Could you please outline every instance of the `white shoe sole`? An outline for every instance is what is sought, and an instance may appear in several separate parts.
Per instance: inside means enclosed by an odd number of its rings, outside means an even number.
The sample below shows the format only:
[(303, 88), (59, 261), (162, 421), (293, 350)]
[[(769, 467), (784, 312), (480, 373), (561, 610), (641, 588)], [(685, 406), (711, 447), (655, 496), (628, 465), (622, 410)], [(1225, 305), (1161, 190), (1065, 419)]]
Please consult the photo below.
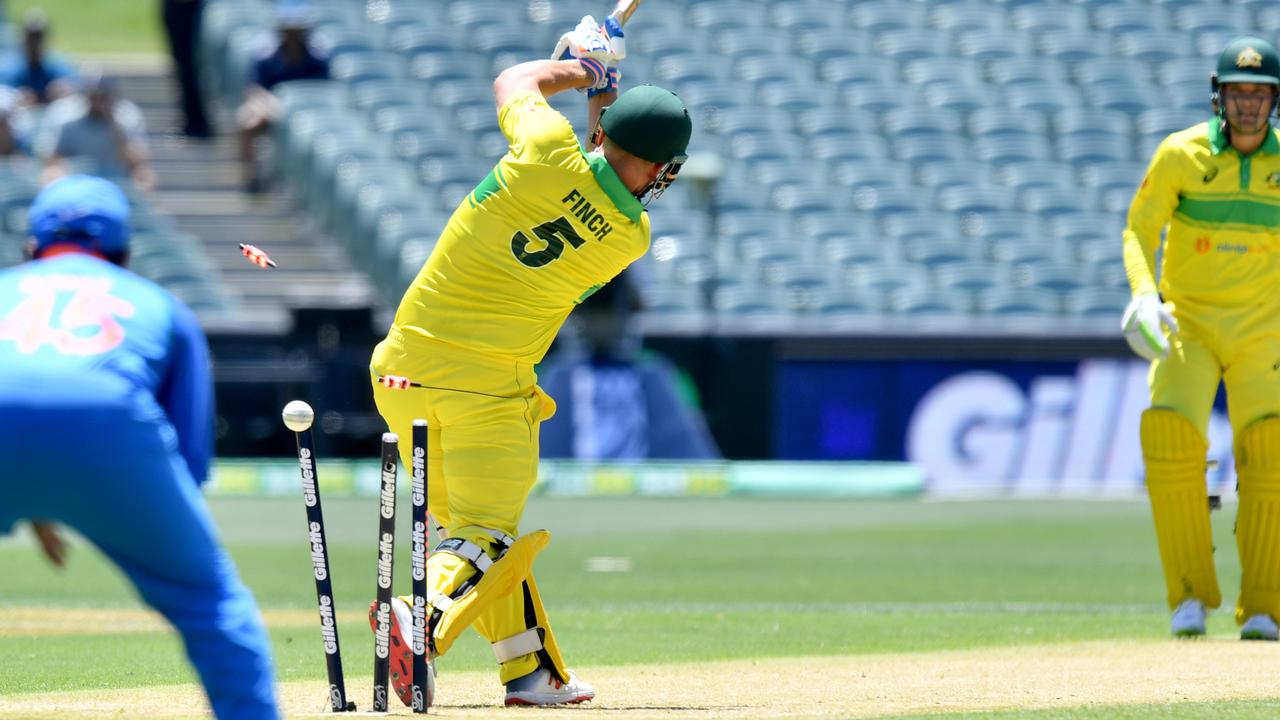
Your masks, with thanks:
[(594, 699), (594, 693), (582, 693), (575, 695), (540, 695), (532, 693), (515, 693), (507, 695), (504, 705), (511, 706), (515, 705), (534, 706), (547, 706), (577, 704)]

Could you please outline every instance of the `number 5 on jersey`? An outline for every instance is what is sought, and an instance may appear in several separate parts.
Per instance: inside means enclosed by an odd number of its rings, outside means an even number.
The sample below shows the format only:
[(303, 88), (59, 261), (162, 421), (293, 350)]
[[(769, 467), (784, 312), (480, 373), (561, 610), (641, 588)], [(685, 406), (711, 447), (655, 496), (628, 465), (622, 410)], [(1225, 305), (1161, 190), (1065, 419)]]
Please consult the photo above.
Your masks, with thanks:
[[(531, 268), (540, 268), (557, 259), (562, 255), (566, 242), (575, 249), (583, 245), (585, 241), (576, 231), (566, 217), (562, 216), (537, 226), (532, 231), (540, 243), (529, 238), (524, 232), (518, 231), (511, 238), (511, 249), (515, 258), (524, 265)], [(541, 245), (540, 249), (529, 249), (534, 245)]]

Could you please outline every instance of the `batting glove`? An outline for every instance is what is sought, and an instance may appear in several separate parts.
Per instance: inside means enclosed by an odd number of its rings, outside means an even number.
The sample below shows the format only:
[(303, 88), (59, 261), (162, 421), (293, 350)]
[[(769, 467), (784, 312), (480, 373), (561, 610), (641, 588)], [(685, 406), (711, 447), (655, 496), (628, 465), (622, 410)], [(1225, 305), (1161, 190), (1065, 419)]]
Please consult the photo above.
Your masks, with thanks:
[(1178, 325), (1173, 313), (1173, 305), (1169, 303), (1162, 303), (1156, 293), (1146, 293), (1133, 298), (1126, 309), (1122, 321), (1122, 330), (1126, 340), (1133, 351), (1140, 356), (1148, 360), (1164, 359), (1168, 356), (1170, 348), (1170, 340), (1176, 338), (1178, 333)]
[(589, 98), (604, 93), (616, 93), (618, 90), (618, 85), (621, 75), (619, 68), (615, 66), (607, 67), (605, 72), (606, 78), (604, 85), (600, 87), (587, 89), (586, 93)]
[[(588, 15), (583, 18), (575, 29), (562, 35), (552, 53), (552, 59), (564, 60), (577, 58), (594, 81), (588, 91), (602, 91), (609, 83), (609, 67), (616, 66), (621, 57), (615, 52), (613, 42), (605, 28), (597, 24), (592, 16)], [(622, 29), (613, 23), (620, 34)], [(625, 51), (625, 44), (618, 46)]]

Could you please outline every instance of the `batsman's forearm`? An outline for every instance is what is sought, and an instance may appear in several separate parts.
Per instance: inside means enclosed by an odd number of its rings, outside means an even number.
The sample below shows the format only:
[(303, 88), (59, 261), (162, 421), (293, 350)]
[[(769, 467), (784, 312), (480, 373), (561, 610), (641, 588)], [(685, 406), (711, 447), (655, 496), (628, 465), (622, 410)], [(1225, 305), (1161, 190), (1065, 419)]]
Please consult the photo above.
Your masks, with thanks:
[(612, 104), (617, 98), (617, 92), (603, 92), (592, 96), (588, 100), (588, 115), (586, 133), (587, 143), (588, 149), (594, 149), (595, 145), (592, 141), (602, 110)]
[(1138, 234), (1131, 229), (1126, 228), (1123, 237), (1123, 260), (1132, 293), (1135, 297), (1139, 295), (1158, 292), (1155, 278), (1155, 247), (1150, 243), (1143, 243)]
[(594, 80), (576, 58), (569, 60), (538, 60), (522, 63), (506, 69), (497, 78), (494, 83), (494, 92), (497, 105), (500, 109), (508, 99), (521, 92), (534, 91), (548, 98), (566, 90), (590, 87)]

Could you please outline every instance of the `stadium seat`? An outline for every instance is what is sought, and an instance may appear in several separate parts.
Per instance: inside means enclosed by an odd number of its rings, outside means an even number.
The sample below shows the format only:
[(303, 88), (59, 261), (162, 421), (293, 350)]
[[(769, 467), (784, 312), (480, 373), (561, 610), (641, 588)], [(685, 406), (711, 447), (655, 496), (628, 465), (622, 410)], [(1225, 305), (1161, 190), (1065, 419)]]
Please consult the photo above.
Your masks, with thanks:
[(940, 233), (930, 234), (921, 233), (900, 244), (902, 256), (911, 263), (930, 269), (935, 267), (960, 263), (966, 263), (976, 260), (979, 254), (977, 246), (966, 239), (956, 236), (947, 236)]
[(811, 30), (799, 34), (795, 41), (794, 47), (797, 55), (819, 65), (831, 62), (854, 64), (859, 64), (862, 53), (866, 51), (848, 29), (827, 28), (822, 30)]
[(1182, 33), (1169, 31), (1165, 32), (1136, 31), (1124, 34), (1117, 40), (1117, 48), (1122, 55), (1143, 63), (1160, 64), (1184, 57), (1188, 54), (1188, 46)]
[(1035, 217), (1018, 211), (974, 213), (961, 219), (960, 228), (964, 235), (977, 238), (986, 243), (990, 243), (1003, 239), (1012, 239), (1017, 240), (1037, 236), (1040, 223)]
[(899, 62), (905, 62), (906, 60), (939, 55), (943, 48), (934, 32), (923, 29), (900, 29), (876, 32), (873, 47), (877, 54)]
[(1077, 4), (1056, 4), (1030, 3), (1013, 8), (1010, 17), (1012, 26), (1020, 30), (1035, 34), (1067, 30), (1085, 32), (1090, 24), (1087, 8)]
[(1057, 297), (1040, 292), (1016, 288), (994, 288), (977, 295), (977, 309), (982, 313), (994, 316), (1006, 317), (1029, 316), (1037, 317), (1054, 315), (1059, 312), (1059, 303)]
[(1084, 278), (1076, 264), (1068, 262), (1045, 261), (1024, 263), (1015, 267), (1012, 276), (1015, 286), (1041, 291), (1059, 292), (1077, 289), (1090, 283), (1090, 278)]
[[(991, 135), (1023, 135), (1027, 134), (1044, 135), (1047, 131), (1046, 117), (1038, 112), (1027, 110), (1018, 110), (1002, 107), (989, 107), (976, 110), (968, 116), (968, 133), (975, 137)], [(992, 94), (993, 98), (999, 98), (1000, 90), (994, 90)]]
[(886, 299), (888, 294), (900, 289), (909, 288), (917, 292), (924, 292), (933, 284), (926, 270), (918, 266), (894, 259), (888, 259), (880, 262), (866, 262), (851, 264), (845, 268), (845, 285), (870, 298)]
[(830, 135), (812, 137), (808, 154), (818, 161), (824, 161), (829, 165), (862, 159), (882, 159), (888, 156), (888, 148), (882, 141), (874, 137), (850, 133), (846, 135)]
[(1027, 82), (1010, 85), (1004, 88), (1002, 93), (1009, 106), (1016, 109), (1035, 110), (1051, 116), (1065, 110), (1081, 107), (1084, 103), (1081, 93), (1076, 87), (1064, 84)]
[(734, 0), (702, 0), (692, 4), (688, 11), (687, 22), (694, 27), (718, 30), (735, 30), (741, 28), (752, 28), (757, 29), (765, 27), (767, 14), (764, 5), (739, 3)]
[(1077, 187), (1074, 169), (1068, 165), (1052, 161), (1030, 160), (1006, 163), (995, 174), (1000, 184), (1008, 186), (1018, 192), (1034, 188), (1055, 188), (1061, 190), (1070, 190)]
[(941, 160), (915, 166), (914, 171), (915, 183), (923, 187), (936, 190), (944, 187), (966, 185), (990, 185), (994, 184), (991, 168), (984, 164), (977, 164), (967, 161)]
[(860, 57), (855, 63), (837, 59), (831, 59), (818, 63), (818, 77), (830, 85), (837, 93), (854, 85), (869, 84), (886, 89), (896, 81), (898, 64), (888, 58), (873, 56)]
[(876, 34), (920, 27), (924, 25), (924, 7), (917, 4), (906, 5), (892, 0), (874, 0), (854, 5), (850, 14), (850, 19), (854, 27)]
[(1075, 135), (1105, 135), (1127, 139), (1133, 134), (1133, 122), (1127, 114), (1116, 111), (1077, 108), (1060, 113), (1051, 120), (1055, 133), (1059, 138)]
[(700, 318), (705, 314), (706, 306), (701, 292), (695, 287), (684, 285), (658, 285), (648, 284), (641, 287), (640, 292), (642, 307), (641, 312), (647, 315), (660, 317), (662, 322), (668, 322), (674, 319), (690, 317)]
[(1034, 53), (1034, 43), (1032, 36), (1025, 32), (971, 29), (957, 33), (953, 43), (953, 48), (956, 55), (986, 63), (1013, 63)]
[(1132, 80), (1143, 84), (1154, 82), (1151, 66), (1144, 62), (1134, 62), (1131, 58), (1110, 55), (1076, 63), (1071, 71), (1075, 81), (1082, 86), (1100, 82), (1113, 82), (1121, 79)]
[(1093, 163), (1114, 161), (1118, 160), (1127, 161), (1132, 159), (1133, 149), (1128, 139), (1120, 137), (1094, 134), (1076, 134), (1062, 137), (1058, 141), (1058, 157), (1080, 169), (1084, 166)]
[(1092, 33), (1061, 30), (1046, 31), (1040, 38), (1040, 51), (1045, 56), (1066, 63), (1077, 63), (1106, 56), (1109, 51), (1108, 39)]
[(853, 265), (898, 260), (900, 256), (897, 242), (881, 237), (871, 237), (853, 233), (846, 229), (844, 233), (825, 233), (810, 236), (809, 242), (815, 244), (820, 258), (838, 268), (846, 268)]
[(1223, 4), (1208, 5), (1204, 4), (1190, 4), (1173, 10), (1174, 25), (1180, 30), (1193, 34), (1197, 34), (1208, 31), (1216, 31), (1239, 34), (1244, 34), (1254, 26), (1254, 19), (1247, 8)]
[(766, 22), (772, 27), (777, 27), (799, 34), (831, 27), (834, 21), (839, 21), (842, 14), (840, 5), (824, 4), (811, 4), (799, 2), (770, 3)]
[(960, 240), (962, 236), (954, 214), (942, 212), (922, 211), (916, 213), (886, 218), (882, 225), (884, 235), (898, 243), (909, 243), (920, 237), (934, 238), (939, 237), (949, 240)]
[(1062, 215), (1076, 214), (1082, 211), (1082, 202), (1078, 192), (1055, 187), (1042, 187), (1029, 188), (1020, 193), (1019, 205), (1024, 211), (1034, 214), (1044, 220), (1049, 220)]
[(1119, 3), (1098, 7), (1093, 12), (1094, 25), (1101, 30), (1116, 34), (1136, 32), (1141, 33), (1151, 33), (1169, 28), (1169, 20), (1162, 8), (1145, 6), (1134, 3)]
[(913, 288), (903, 287), (889, 293), (887, 309), (894, 314), (910, 316), (951, 316), (968, 315), (972, 310), (973, 305), (971, 293), (949, 292), (931, 289), (919, 290)]
[(994, 237), (984, 243), (985, 255), (999, 267), (1010, 268), (1029, 263), (1064, 262), (1070, 258), (1070, 248), (1048, 237), (1044, 222), (1029, 228), (1029, 234), (1022, 236), (1010, 236)]
[(942, 114), (932, 113), (926, 108), (911, 108), (883, 119), (883, 131), (892, 139), (909, 139), (922, 136), (949, 136), (959, 133), (962, 127), (961, 118), (949, 113)]
[(855, 192), (865, 188), (910, 187), (909, 166), (892, 159), (855, 159), (851, 161), (833, 163), (830, 180), (844, 191)]
[(952, 84), (979, 85), (985, 82), (983, 68), (980, 62), (966, 58), (959, 58), (947, 56), (913, 58), (907, 61), (902, 67), (902, 78), (913, 85), (922, 86), (937, 84)]
[(1048, 225), (1049, 234), (1057, 242), (1065, 246), (1071, 246), (1100, 237), (1109, 238), (1119, 246), (1122, 231), (1125, 224), (1125, 217), (1107, 213), (1085, 213), (1073, 216), (1069, 215), (1056, 218)]
[(1064, 64), (1052, 61), (1034, 63), (1012, 62), (1002, 62), (992, 63), (987, 70), (993, 83), (1002, 88), (1022, 83), (1047, 84), (1054, 86), (1068, 85), (1072, 82), (1071, 75)]
[(939, 263), (934, 270), (934, 276), (941, 289), (966, 293), (975, 293), (1009, 285), (1008, 267), (994, 266), (986, 262), (965, 259), (954, 262)]
[(973, 30), (987, 32), (1002, 30), (1006, 25), (1004, 12), (998, 5), (981, 2), (957, 2), (955, 3), (940, 3), (932, 6), (928, 14), (929, 25), (954, 33)]
[(930, 162), (940, 160), (959, 160), (967, 156), (966, 146), (962, 139), (955, 135), (920, 135), (892, 138), (891, 145), (894, 157), (915, 164)]
[(1106, 190), (1122, 190), (1131, 193), (1135, 191), (1141, 182), (1145, 172), (1145, 164), (1141, 162), (1115, 161), (1092, 164), (1084, 168), (1081, 173), (1081, 178), (1086, 186)]
[[(1154, 135), (1165, 136), (1188, 128), (1207, 120), (1208, 116), (1207, 102), (1204, 110), (1199, 112), (1185, 109), (1152, 108), (1141, 113), (1136, 117), (1135, 125), (1139, 133), (1146, 135)], [(1203, 89), (1201, 100), (1207, 98), (1207, 85)]]
[(1120, 288), (1080, 288), (1064, 293), (1063, 306), (1065, 314), (1078, 317), (1094, 317), (1115, 322), (1121, 317), (1131, 297), (1128, 290)]
[(426, 24), (402, 24), (388, 32), (387, 48), (411, 60), (420, 54), (448, 54), (460, 48), (463, 38), (459, 34), (445, 31), (439, 27), (433, 27)]
[(844, 288), (819, 288), (809, 291), (808, 296), (809, 300), (804, 309), (813, 320), (820, 323), (819, 327), (821, 331), (826, 332), (839, 329), (848, 323), (864, 323), (879, 316), (880, 312), (878, 304), (873, 300)]
[(974, 158), (997, 168), (1009, 163), (1017, 163), (1031, 161), (1044, 161), (1052, 158), (1052, 150), (1044, 137), (1032, 134), (1016, 135), (1010, 134), (978, 136), (972, 143), (971, 153)]

